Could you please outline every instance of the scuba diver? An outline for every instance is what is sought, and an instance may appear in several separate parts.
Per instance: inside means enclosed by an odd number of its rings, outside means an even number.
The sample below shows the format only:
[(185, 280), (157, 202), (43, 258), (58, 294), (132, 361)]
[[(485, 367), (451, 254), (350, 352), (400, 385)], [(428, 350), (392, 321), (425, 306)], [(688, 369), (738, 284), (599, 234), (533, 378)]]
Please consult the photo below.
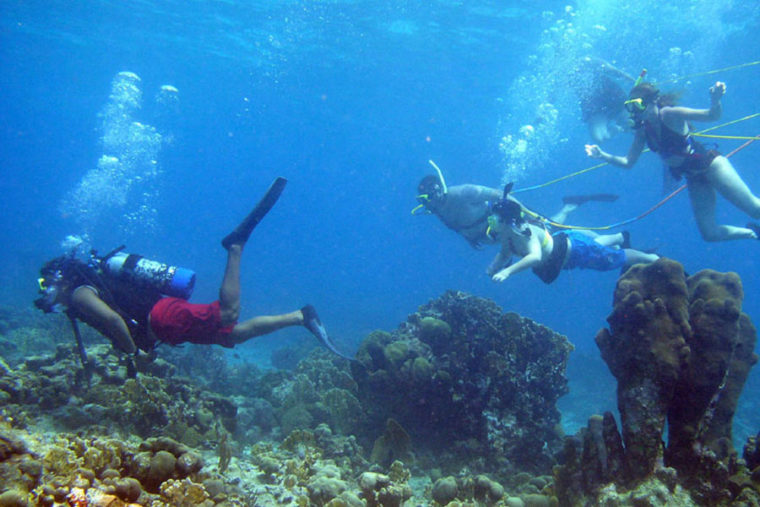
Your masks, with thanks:
[[(426, 175), (418, 185), (417, 200), (420, 204), (411, 211), (415, 215), (420, 209), (439, 218), (443, 224), (463, 237), (474, 248), (479, 249), (484, 244), (494, 244), (498, 242), (486, 234), (492, 204), (502, 198), (502, 191), (498, 189), (474, 184), (466, 184), (447, 187), (439, 168), (435, 165), (438, 175)], [(563, 198), (563, 208), (550, 218), (553, 223), (564, 223), (569, 213), (587, 201), (615, 201), (619, 196), (612, 194), (593, 194), (589, 195), (567, 196)], [(511, 195), (506, 198), (518, 203)]]
[[(530, 268), (546, 284), (552, 283), (563, 269), (585, 268), (604, 271), (628, 267), (637, 263), (652, 263), (660, 257), (656, 254), (644, 252), (630, 248), (630, 237), (627, 231), (609, 235), (597, 235), (590, 231), (572, 230), (550, 234), (543, 221), (532, 218), (518, 202), (508, 198), (512, 183), (506, 186), (501, 199), (494, 204), (493, 213), (489, 218), (488, 234), (500, 242), (501, 248), (485, 272), (496, 282), (503, 282), (513, 275)], [(513, 255), (519, 256), (519, 261), (511, 262)]]
[(240, 310), (240, 267), (242, 252), (254, 228), (277, 201), (288, 180), (277, 178), (259, 203), (239, 225), (221, 241), (227, 252), (227, 262), (218, 300), (208, 304), (192, 304), (187, 301), (192, 291), (195, 275), (192, 271), (163, 264), (121, 252), (122, 247), (100, 258), (93, 251), (90, 262), (84, 262), (70, 255), (51, 260), (42, 267), (39, 282), (41, 297), (34, 302), (36, 306), (47, 313), (65, 311), (73, 326), (83, 364), (87, 364), (77, 325), (78, 320), (86, 323), (111, 340), (114, 347), (129, 354), (142, 350), (150, 353), (160, 343), (178, 345), (182, 343), (213, 344), (230, 347), (289, 326), (304, 326), (327, 348), (341, 357), (352, 359), (341, 353), (332, 343), (313, 306), (308, 305), (298, 310), (279, 315), (261, 316), (238, 322)]
[(722, 111), (721, 99), (726, 89), (724, 82), (716, 82), (709, 90), (711, 105), (706, 109), (696, 109), (677, 106), (675, 94), (662, 94), (652, 83), (642, 82), (646, 71), (642, 71), (624, 104), (629, 112), (634, 123), (634, 138), (626, 156), (616, 156), (603, 151), (598, 145), (585, 145), (587, 156), (627, 169), (634, 166), (645, 146), (659, 155), (675, 179), (685, 177), (694, 216), (703, 239), (710, 242), (743, 239), (760, 239), (760, 224), (749, 222), (746, 228), (717, 224), (715, 212), (718, 193), (746, 214), (755, 219), (760, 219), (760, 199), (754, 195), (738, 174), (729, 160), (714, 149), (708, 150), (691, 136), (690, 121), (714, 121), (720, 118)]

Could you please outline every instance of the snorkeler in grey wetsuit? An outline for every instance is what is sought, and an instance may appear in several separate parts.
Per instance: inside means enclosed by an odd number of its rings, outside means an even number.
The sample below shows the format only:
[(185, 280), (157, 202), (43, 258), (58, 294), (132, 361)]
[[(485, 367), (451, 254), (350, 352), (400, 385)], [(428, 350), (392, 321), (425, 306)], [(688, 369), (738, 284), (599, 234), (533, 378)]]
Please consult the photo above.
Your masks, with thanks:
[[(492, 205), (502, 198), (502, 190), (475, 184), (466, 184), (447, 187), (440, 176), (428, 175), (419, 182), (417, 199), (420, 204), (413, 212), (421, 208), (436, 216), (448, 227), (463, 237), (475, 248), (479, 248), (484, 244), (494, 244), (499, 243), (486, 234), (489, 216), (492, 212)], [(563, 206), (560, 211), (551, 217), (551, 222), (564, 223), (568, 214), (587, 201), (614, 201), (619, 196), (612, 194), (594, 194), (590, 195), (568, 196), (563, 199)], [(507, 196), (509, 200), (520, 203), (511, 196)]]

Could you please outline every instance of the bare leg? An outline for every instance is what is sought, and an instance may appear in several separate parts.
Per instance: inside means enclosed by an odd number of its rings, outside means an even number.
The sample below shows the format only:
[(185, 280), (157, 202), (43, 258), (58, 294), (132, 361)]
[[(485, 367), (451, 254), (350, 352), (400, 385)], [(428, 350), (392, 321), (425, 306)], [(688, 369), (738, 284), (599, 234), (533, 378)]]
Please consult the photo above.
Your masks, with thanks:
[(303, 325), (304, 319), (301, 310), (285, 314), (270, 316), (258, 316), (235, 325), (230, 335), (230, 337), (235, 344), (239, 344), (251, 338), (268, 334), (286, 327)]
[(598, 235), (594, 237), (594, 241), (604, 246), (609, 246), (609, 247), (621, 245), (625, 239), (623, 233), (619, 233), (612, 234), (606, 235)]
[[(715, 212), (716, 204), (716, 196), (715, 181), (722, 180), (718, 185), (722, 186), (724, 189), (730, 187), (721, 176), (714, 174), (720, 171), (714, 163), (706, 178), (691, 178), (688, 182), (689, 195), (694, 216), (703, 239), (710, 242), (743, 239), (756, 239), (755, 233), (750, 229), (726, 225), (717, 225)], [(739, 182), (743, 185), (740, 178)]]
[(574, 203), (565, 203), (560, 211), (553, 215), (551, 218), (552, 221), (559, 224), (564, 224), (567, 218), (568, 214), (577, 209), (579, 205)]
[(239, 317), (241, 292), (240, 279), (240, 265), (243, 248), (240, 244), (235, 243), (228, 246), (228, 255), (226, 268), (220, 292), (221, 321), (223, 326), (235, 325), (230, 335), (235, 344), (241, 343), (251, 338), (270, 333), (285, 327), (304, 324), (304, 318), (301, 310), (294, 311), (286, 314), (271, 316), (260, 316), (235, 324)]
[(713, 187), (725, 198), (735, 206), (753, 218), (757, 219), (760, 218), (760, 199), (754, 195), (738, 174), (729, 160), (723, 156), (719, 156), (714, 160), (705, 176)]
[(240, 278), (240, 266), (242, 251), (242, 245), (238, 244), (231, 244), (228, 249), (227, 263), (223, 280), (219, 294), (221, 314), (221, 321), (223, 326), (228, 326), (238, 321), (240, 310), (240, 299), (241, 295)]
[(628, 267), (632, 265), (641, 263), (646, 264), (654, 262), (660, 257), (655, 254), (646, 253), (638, 250), (628, 248), (624, 250), (626, 255), (626, 259), (625, 266)]

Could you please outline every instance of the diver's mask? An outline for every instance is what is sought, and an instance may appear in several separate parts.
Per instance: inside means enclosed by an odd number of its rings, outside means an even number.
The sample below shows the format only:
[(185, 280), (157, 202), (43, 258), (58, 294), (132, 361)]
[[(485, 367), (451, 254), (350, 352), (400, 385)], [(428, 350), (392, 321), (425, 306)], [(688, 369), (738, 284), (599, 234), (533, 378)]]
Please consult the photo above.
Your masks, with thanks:
[(43, 277), (38, 279), (38, 286), (41, 296), (34, 301), (35, 306), (46, 313), (62, 313), (64, 306), (57, 302), (60, 288), (60, 284), (62, 280), (62, 273), (58, 270), (50, 277)]
[(637, 97), (625, 101), (624, 104), (625, 109), (632, 115), (640, 114), (646, 110), (647, 106), (644, 102), (643, 98)]
[[(522, 216), (522, 212), (520, 218), (505, 218), (503, 223), (508, 223), (510, 228), (515, 234), (528, 237), (532, 234), (530, 228), (525, 227), (525, 221)], [(498, 231), (500, 226), (501, 220), (499, 216), (494, 214), (488, 216), (488, 226), (486, 232), (487, 236), (492, 239), (498, 239)]]
[(441, 200), (445, 194), (442, 188), (438, 183), (430, 188), (429, 192), (418, 194), (416, 197), (417, 202), (419, 203), (416, 207), (412, 209), (411, 214), (416, 215), (419, 211), (424, 209), (424, 213), (433, 213), (430, 209), (431, 205), (432, 204)]
[(489, 238), (493, 239), (497, 239), (498, 235), (497, 231), (499, 226), (499, 219), (497, 215), (493, 214), (488, 216), (487, 221), (488, 225), (487, 227), (486, 234)]

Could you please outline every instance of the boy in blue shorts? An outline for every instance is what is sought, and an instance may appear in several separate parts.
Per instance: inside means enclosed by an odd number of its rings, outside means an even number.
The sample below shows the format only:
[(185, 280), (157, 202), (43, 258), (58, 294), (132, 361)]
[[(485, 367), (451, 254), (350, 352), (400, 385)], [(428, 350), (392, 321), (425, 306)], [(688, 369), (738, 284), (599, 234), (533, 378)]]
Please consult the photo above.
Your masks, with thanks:
[[(488, 233), (500, 241), (501, 249), (489, 266), (487, 272), (495, 282), (503, 282), (512, 275), (531, 268), (536, 275), (547, 284), (553, 282), (563, 269), (585, 268), (603, 271), (618, 269), (638, 263), (652, 263), (660, 257), (656, 255), (629, 248), (628, 232), (606, 235), (596, 235), (590, 231), (572, 230), (550, 234), (543, 222), (527, 219), (522, 206), (515, 201), (503, 198), (493, 206), (493, 213), (489, 218)], [(511, 263), (512, 255), (520, 257), (518, 261)]]

